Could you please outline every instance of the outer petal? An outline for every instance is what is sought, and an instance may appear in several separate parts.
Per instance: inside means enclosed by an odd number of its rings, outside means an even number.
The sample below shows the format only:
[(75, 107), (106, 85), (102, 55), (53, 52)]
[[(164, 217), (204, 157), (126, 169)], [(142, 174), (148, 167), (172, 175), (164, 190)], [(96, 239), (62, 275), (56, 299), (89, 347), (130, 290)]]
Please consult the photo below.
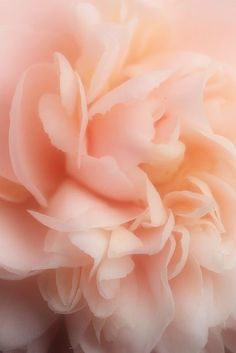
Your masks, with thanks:
[(189, 259), (185, 267), (184, 271), (171, 282), (172, 293), (175, 303), (175, 317), (173, 321), (167, 329), (160, 342), (157, 346), (158, 352), (166, 352), (170, 353), (172, 352), (181, 353), (186, 352), (197, 353), (204, 347), (207, 342), (208, 330), (208, 324), (205, 309), (205, 303), (202, 299), (202, 280), (200, 268), (194, 260)]
[(232, 0), (223, 1), (205, 0), (185, 0), (183, 1), (171, 1), (167, 2), (171, 5), (167, 8), (167, 12), (170, 18), (172, 33), (172, 40), (169, 47), (173, 50), (185, 50), (204, 53), (214, 57), (219, 60), (227, 62), (235, 65), (236, 53), (236, 49), (233, 44), (236, 33), (234, 20), (236, 13), (236, 3)]
[[(64, 26), (64, 33), (59, 33), (63, 27), (57, 27), (69, 19), (65, 14), (70, 6), (63, 0), (59, 0), (57, 5), (54, 0), (48, 2), (44, 1), (39, 8), (37, 5), (32, 6), (32, 2), (28, 0), (18, 1), (14, 1), (14, 11), (12, 11), (12, 5), (8, 2), (4, 0), (0, 4), (0, 21), (1, 25), (0, 36), (1, 47), (0, 60), (0, 79), (1, 83), (0, 92), (0, 99), (1, 111), (0, 116), (1, 122), (0, 139), (1, 137), (0, 162), (0, 174), (9, 179), (16, 181), (10, 162), (8, 147), (9, 113), (11, 102), (15, 88), (22, 72), (35, 63), (45, 61), (51, 61), (52, 56), (54, 51), (59, 51), (65, 53), (70, 60), (73, 60), (75, 46), (72, 38), (68, 39), (68, 35), (64, 35), (68, 29), (67, 25)], [(49, 30), (57, 28), (57, 34), (50, 32)], [(54, 11), (53, 18), (54, 22), (50, 17)], [(57, 8), (57, 12), (55, 16), (55, 4)], [(64, 4), (61, 8), (62, 2)], [(48, 26), (48, 32), (46, 27)]]
[(40, 295), (34, 280), (30, 279), (19, 282), (9, 281), (1, 281), (0, 306), (1, 321), (0, 326), (0, 349), (5, 351), (18, 348), (22, 348), (41, 336), (49, 327), (55, 319), (55, 315), (51, 312), (49, 310), (43, 301)]
[(45, 251), (44, 250), (44, 244), (46, 229), (32, 218), (26, 211), (21, 210), (21, 208), (17, 206), (10, 205), (12, 204), (0, 202), (0, 246), (1, 250), (0, 255), (0, 266), (13, 273), (14, 274), (23, 275), (23, 276), (34, 271), (43, 269), (44, 268), (57, 266), (60, 262), (61, 256), (56, 256)]
[(15, 173), (21, 182), (35, 197), (41, 204), (45, 205), (49, 194), (56, 186), (61, 177), (62, 173), (61, 169), (62, 165), (61, 155), (52, 147), (42, 127), (38, 114), (38, 102), (41, 95), (48, 90), (53, 90), (56, 83), (56, 72), (54, 67), (50, 64), (46, 65), (41, 64), (32, 67), (27, 70), (18, 85), (13, 102), (11, 114), (10, 137), (10, 149), (11, 157)]
[(169, 244), (164, 251), (156, 256), (151, 256), (145, 261), (143, 268), (136, 266), (137, 271), (121, 282), (121, 291), (119, 295), (118, 305), (114, 313), (104, 326), (104, 335), (106, 340), (111, 342), (111, 353), (117, 353), (120, 351), (127, 353), (150, 353), (162, 335), (165, 329), (173, 317), (173, 303), (171, 293), (168, 285), (166, 268), (169, 258), (169, 253), (170, 249)]

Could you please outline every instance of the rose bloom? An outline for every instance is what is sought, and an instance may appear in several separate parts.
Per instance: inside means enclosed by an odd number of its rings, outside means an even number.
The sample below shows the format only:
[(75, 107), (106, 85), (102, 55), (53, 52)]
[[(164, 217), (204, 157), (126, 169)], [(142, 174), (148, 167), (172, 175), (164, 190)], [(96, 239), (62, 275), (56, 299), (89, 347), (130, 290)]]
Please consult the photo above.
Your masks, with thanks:
[(0, 351), (11, 353), (211, 353), (236, 352), (236, 189), (236, 4), (233, 0), (0, 0), (0, 279)]

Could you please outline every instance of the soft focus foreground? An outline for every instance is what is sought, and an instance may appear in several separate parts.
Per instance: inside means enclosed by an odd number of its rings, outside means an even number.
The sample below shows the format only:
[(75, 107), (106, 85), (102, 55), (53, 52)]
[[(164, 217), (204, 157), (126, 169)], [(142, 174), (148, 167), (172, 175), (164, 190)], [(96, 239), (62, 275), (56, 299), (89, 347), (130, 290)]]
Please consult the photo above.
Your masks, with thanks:
[[(93, 0), (89, 1), (65, 0), (0, 0), (0, 199), (0, 316), (0, 351), (15, 353), (64, 353), (68, 351), (76, 353), (210, 353), (236, 352), (236, 167), (236, 3), (232, 0)], [(61, 331), (62, 319), (69, 338)]]

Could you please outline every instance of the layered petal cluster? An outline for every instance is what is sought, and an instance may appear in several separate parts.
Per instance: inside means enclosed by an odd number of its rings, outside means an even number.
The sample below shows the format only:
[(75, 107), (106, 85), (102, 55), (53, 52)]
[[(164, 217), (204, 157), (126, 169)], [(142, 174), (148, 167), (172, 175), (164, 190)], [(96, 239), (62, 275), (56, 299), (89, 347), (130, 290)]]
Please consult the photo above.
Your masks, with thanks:
[(42, 353), (55, 352), (55, 338), (63, 319), (70, 346), (63, 349), (77, 353), (213, 353), (236, 352), (236, 121), (236, 44), (236, 3), (232, 0), (40, 0), (0, 0), (0, 301), (0, 351), (5, 352)]

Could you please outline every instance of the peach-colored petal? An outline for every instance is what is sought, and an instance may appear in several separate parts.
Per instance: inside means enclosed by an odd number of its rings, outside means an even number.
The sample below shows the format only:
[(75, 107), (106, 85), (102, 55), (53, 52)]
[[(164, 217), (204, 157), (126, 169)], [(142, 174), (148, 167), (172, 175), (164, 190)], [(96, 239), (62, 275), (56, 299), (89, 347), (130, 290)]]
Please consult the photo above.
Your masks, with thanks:
[(170, 237), (172, 233), (174, 226), (174, 218), (172, 212), (169, 212), (167, 220), (163, 226), (159, 227), (149, 227), (137, 229), (136, 233), (138, 237), (142, 242), (142, 247), (136, 252), (138, 253), (152, 255), (158, 253), (165, 246), (167, 241)]
[(227, 349), (233, 353), (235, 353), (236, 351), (235, 346), (236, 348), (236, 342), (235, 333), (234, 329), (228, 329), (223, 332), (224, 344)]
[[(165, 183), (168, 181), (171, 181), (178, 171), (184, 159), (185, 151), (185, 145), (180, 141), (172, 141), (174, 142), (151, 144), (148, 159), (148, 163), (143, 163), (142, 168), (147, 174), (154, 184)], [(168, 133), (168, 139), (173, 137)], [(159, 126), (157, 126), (157, 131), (159, 130)], [(165, 135), (161, 133), (162, 137)]]
[(220, 178), (211, 174), (207, 173), (202, 173), (202, 179), (207, 182), (211, 189), (212, 194), (217, 201), (221, 218), (224, 225), (224, 232), (229, 233), (234, 232), (234, 222), (232, 217), (232, 210), (234, 209), (236, 200), (236, 193), (234, 189), (230, 185)]
[(189, 254), (189, 248), (190, 238), (192, 242), (192, 233), (191, 235), (191, 239), (189, 232), (183, 227), (179, 226), (175, 226), (173, 233), (176, 236), (172, 236), (172, 239), (171, 239), (174, 243), (174, 250), (173, 255), (168, 266), (168, 270), (169, 280), (173, 279), (175, 277), (183, 271)]
[(0, 266), (13, 273), (13, 274), (26, 275), (48, 267), (51, 268), (57, 266), (62, 259), (60, 256), (55, 256), (44, 251), (44, 242), (46, 231), (46, 229), (37, 222), (34, 219), (18, 206), (13, 206), (10, 204), (1, 202), (0, 207), (0, 235), (0, 246), (2, 250), (0, 256)]
[(0, 350), (7, 351), (22, 348), (41, 336), (50, 326), (56, 318), (55, 314), (49, 310), (43, 301), (38, 290), (34, 280), (30, 279), (29, 280), (17, 281), (1, 281), (0, 308), (1, 316), (5, 320), (1, 320), (0, 329)]
[(68, 335), (70, 340), (71, 346), (75, 349), (79, 344), (91, 321), (92, 317), (92, 315), (88, 308), (86, 307), (87, 308), (83, 308), (80, 312), (69, 314), (65, 317), (66, 324), (68, 331)]
[(66, 60), (64, 56), (58, 53), (54, 54), (55, 59), (58, 63), (60, 74), (60, 94), (62, 102), (62, 104), (65, 109), (68, 116), (72, 115), (74, 113), (75, 105), (76, 105), (77, 87), (76, 76), (70, 65), (70, 63)]
[(52, 94), (48, 94), (42, 96), (40, 100), (39, 107), (39, 114), (45, 131), (48, 135), (52, 144), (60, 150), (64, 152), (71, 152), (76, 150), (78, 139), (77, 127), (75, 122), (67, 116), (65, 111), (61, 103), (59, 96)]
[(61, 231), (73, 231), (88, 230), (98, 228), (110, 228), (131, 221), (141, 213), (141, 208), (129, 203), (121, 203), (109, 202), (100, 198), (73, 181), (67, 180), (61, 186), (58, 191), (51, 200), (48, 213), (47, 215), (34, 211), (29, 212), (39, 221), (53, 229)]
[(225, 65), (219, 65), (216, 69), (214, 73), (209, 80), (206, 87), (205, 92), (205, 107), (206, 113), (212, 128), (215, 133), (226, 137), (230, 140), (235, 143), (235, 135), (234, 131), (235, 127), (234, 113), (235, 109), (235, 89), (236, 81), (235, 70), (233, 67), (229, 67)]
[(76, 246), (82, 251), (88, 255), (92, 258), (94, 262), (93, 267), (91, 270), (92, 275), (97, 268), (101, 261), (104, 256), (108, 246), (108, 232), (107, 232), (103, 230), (96, 229), (92, 231), (82, 232), (71, 233), (69, 237), (72, 243)]
[(30, 196), (28, 192), (25, 188), (20, 185), (2, 177), (0, 177), (0, 198), (3, 200), (13, 202), (22, 202), (27, 200)]
[[(115, 159), (109, 156), (106, 156), (99, 158), (87, 155), (83, 155), (81, 159), (80, 167), (78, 169), (77, 163), (75, 164), (73, 160), (68, 160), (67, 165), (68, 172), (77, 180), (95, 192), (110, 199), (121, 201), (133, 201), (138, 198), (137, 191), (131, 180), (130, 181), (128, 177), (119, 167)], [(96, 171), (96, 178), (94, 178), (94, 171)]]
[(88, 145), (88, 149), (90, 154), (96, 157), (108, 156), (113, 156), (120, 166), (127, 168), (138, 164), (143, 161), (147, 160), (148, 148), (151, 141), (154, 136), (154, 122), (152, 114), (152, 106), (147, 102), (141, 102), (124, 107), (123, 105), (115, 107), (107, 114), (103, 116), (97, 116), (91, 121), (88, 127), (88, 134), (89, 138)]
[(39, 277), (40, 290), (43, 297), (48, 303), (49, 307), (55, 312), (60, 313), (71, 313), (75, 311), (78, 311), (82, 295), (80, 287), (80, 275), (81, 277), (80, 269), (72, 269), (60, 268), (53, 272), (46, 272)]
[(95, 277), (91, 278), (86, 268), (82, 274), (82, 289), (83, 295), (85, 299), (90, 310), (94, 316), (99, 318), (104, 319), (110, 316), (114, 311), (117, 305), (117, 299), (116, 297), (108, 299), (103, 298), (100, 294), (98, 290), (97, 283), (97, 281)]
[(167, 107), (167, 113), (176, 118), (177, 117), (181, 120), (181, 129), (191, 129), (195, 128), (208, 131), (210, 130), (210, 125), (206, 115), (204, 104), (204, 90), (207, 81), (212, 73), (212, 69), (211, 67), (208, 69), (202, 70), (191, 73), (181, 79), (177, 80), (168, 88)]
[[(166, 266), (168, 259), (169, 247), (167, 247), (163, 255), (150, 257), (143, 274), (136, 272), (137, 278), (135, 275), (129, 276), (124, 280), (119, 298), (119, 304), (113, 315), (108, 321), (104, 328), (104, 334), (107, 340), (112, 342), (112, 351), (117, 352), (121, 347), (128, 352), (150, 352), (157, 343), (166, 327), (172, 319), (173, 315), (173, 302), (166, 278)], [(157, 310), (152, 310), (154, 304)]]
[[(88, 102), (90, 103), (94, 101), (104, 89), (109, 82), (110, 77), (114, 74), (114, 71), (118, 71), (124, 62), (126, 58), (128, 53), (128, 49), (134, 28), (135, 24), (135, 20), (131, 22), (126, 24), (120, 25), (109, 24), (103, 25), (98, 26), (94, 28), (96, 35), (100, 37), (99, 40), (103, 46), (102, 50), (102, 54), (100, 56), (91, 79), (88, 91)], [(87, 52), (83, 53), (87, 59), (92, 53), (96, 58), (96, 53), (94, 53), (94, 47), (88, 46), (89, 52), (92, 48), (92, 52), (91, 54)], [(77, 66), (80, 68), (80, 61)]]
[(114, 229), (111, 234), (108, 251), (108, 257), (113, 258), (121, 257), (129, 254), (136, 253), (136, 251), (142, 247), (142, 243), (140, 239), (133, 233), (126, 229), (127, 228), (123, 228), (119, 227), (121, 228)]
[(69, 267), (76, 267), (85, 266), (91, 264), (91, 260), (88, 256), (73, 245), (70, 239), (69, 234), (52, 230), (49, 230), (46, 235), (44, 243), (44, 248), (45, 252), (56, 254), (61, 257), (63, 261), (62, 265)]
[[(175, 302), (175, 318), (166, 331), (157, 347), (160, 352), (173, 351), (181, 353), (185, 351), (196, 353), (200, 351), (205, 345), (207, 341), (208, 331), (207, 320), (204, 303), (202, 300), (202, 275), (199, 266), (193, 258), (187, 261), (184, 271), (172, 281), (171, 286), (172, 292)], [(187, 282), (189, 286), (185, 286)]]
[(205, 346), (206, 353), (224, 353), (225, 351), (224, 343), (220, 330), (216, 328), (215, 330), (213, 329), (212, 329), (209, 331), (208, 340), (206, 347)]
[(169, 48), (173, 50), (182, 50), (205, 53), (221, 61), (224, 61), (234, 65), (236, 56), (236, 52), (231, 44), (234, 41), (235, 33), (234, 19), (236, 11), (236, 7), (234, 1), (228, 0), (225, 2), (218, 1), (217, 3), (213, 0), (202, 1), (194, 0), (185, 0), (183, 1), (170, 1), (167, 11), (170, 17), (171, 25), (173, 31), (172, 40), (170, 41)]
[(97, 282), (98, 290), (101, 296), (106, 299), (112, 299), (118, 291), (120, 286), (120, 282), (119, 280), (125, 277), (133, 271), (135, 265), (131, 258), (127, 256), (113, 259), (104, 259), (99, 268), (97, 274)]
[[(62, 54), (57, 53), (54, 56), (59, 68), (60, 95), (55, 93), (45, 94), (41, 97), (39, 104), (39, 115), (45, 131), (48, 135), (53, 145), (72, 156), (76, 159), (76, 162), (80, 162), (80, 156), (83, 151), (82, 149), (85, 144), (84, 140), (88, 118), (87, 115), (87, 104), (83, 85), (79, 76), (72, 68), (70, 64)], [(78, 155), (78, 160), (74, 157)]]
[(55, 0), (43, 0), (40, 7), (38, 6), (32, 6), (31, 0), (16, 0), (14, 6), (15, 11), (12, 11), (12, 4), (5, 1), (2, 1), (0, 5), (0, 20), (2, 25), (19, 25), (23, 23), (26, 23), (40, 31), (43, 29), (44, 30), (56, 33), (60, 32), (61, 35), (67, 32), (69, 28), (70, 23), (69, 23), (71, 12), (71, 6), (74, 1), (72, 0), (58, 0), (56, 3), (57, 7), (57, 11), (55, 11)]
[[(54, 87), (56, 78), (54, 69), (51, 65), (41, 64), (30, 68), (26, 71), (18, 85), (13, 101), (11, 113), (10, 138), (10, 152), (14, 170), (18, 178), (28, 191), (29, 190), (42, 205), (46, 204), (48, 195), (55, 187), (60, 178), (62, 162), (61, 156), (51, 145), (41, 125), (38, 115), (37, 105), (41, 94), (46, 90), (50, 90)], [(45, 74), (47, 78), (45, 81)]]
[[(107, 21), (103, 22), (101, 21), (104, 14), (104, 8), (102, 5), (102, 14), (99, 10), (99, 4), (87, 3), (81, 2), (76, 7), (76, 20), (75, 29), (78, 42), (81, 46), (81, 54), (78, 59), (77, 64), (77, 69), (81, 76), (86, 88), (88, 100), (91, 103), (99, 96), (106, 91), (119, 72), (128, 54), (129, 46), (135, 26), (135, 21), (130, 21), (128, 20), (122, 23), (115, 23), (108, 19)], [(106, 3), (105, 8), (109, 7), (108, 3)], [(120, 7), (119, 1), (117, 4)]]
[(166, 195), (164, 200), (165, 206), (171, 208), (174, 214), (177, 216), (185, 218), (200, 218), (204, 216), (210, 212), (214, 206), (213, 201), (206, 195), (201, 195), (201, 194), (189, 191), (176, 191), (170, 193)]
[(159, 194), (151, 182), (147, 178), (147, 200), (149, 208), (150, 218), (150, 220), (153, 226), (158, 226), (163, 225), (167, 218), (167, 212), (162, 200)]
[[(200, 265), (210, 270), (215, 272), (219, 272), (223, 271), (224, 267), (224, 252), (222, 247), (221, 249), (221, 240), (220, 235), (215, 227), (205, 224), (201, 224), (203, 225), (199, 225), (199, 229), (193, 229), (191, 232), (191, 252), (196, 259)], [(208, 250), (211, 249), (211, 251)]]
[[(57, 322), (51, 326), (44, 334), (35, 340), (31, 343), (27, 345), (27, 348), (26, 353), (32, 353), (36, 352), (41, 353), (48, 353), (51, 343), (54, 337), (55, 333), (57, 329)], [(21, 353), (21, 352), (22, 351), (18, 352)]]
[(171, 72), (165, 71), (153, 71), (145, 75), (136, 77), (129, 80), (125, 82), (116, 88), (115, 88), (99, 99), (93, 104), (89, 110), (89, 116), (92, 117), (98, 114), (104, 114), (108, 112), (112, 107), (118, 104), (126, 104), (134, 100), (141, 99), (145, 97), (153, 90), (158, 87), (166, 80), (171, 76)]
[[(16, 85), (22, 72), (32, 64), (38, 60), (49, 60), (53, 50), (63, 50), (64, 46), (63, 39), (52, 34), (36, 31), (28, 26), (16, 25), (9, 27), (10, 19), (8, 15), (9, 22), (6, 22), (7, 26), (2, 25), (0, 33), (1, 49), (0, 80), (2, 84), (0, 89), (1, 119), (1, 151), (0, 172), (2, 176), (13, 181), (17, 181), (10, 162), (8, 146), (9, 113), (11, 102)], [(5, 21), (6, 19), (4, 15), (5, 11), (10, 9), (4, 0), (5, 7), (0, 12)], [(14, 13), (18, 13), (16, 9)], [(0, 6), (3, 6), (1, 2)], [(15, 59), (17, 56), (17, 62)]]

